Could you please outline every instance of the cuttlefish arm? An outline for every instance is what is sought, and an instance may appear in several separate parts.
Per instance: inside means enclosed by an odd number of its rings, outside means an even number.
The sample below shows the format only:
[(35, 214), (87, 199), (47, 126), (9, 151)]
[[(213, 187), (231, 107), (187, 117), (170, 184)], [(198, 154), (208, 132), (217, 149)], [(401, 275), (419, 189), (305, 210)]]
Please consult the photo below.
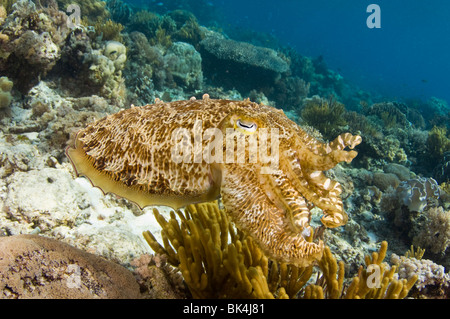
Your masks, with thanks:
[[(244, 231), (254, 239), (265, 253), (272, 258), (296, 265), (300, 267), (309, 265), (322, 256), (324, 244), (321, 240), (317, 243), (312, 242), (312, 230), (309, 226), (310, 215), (300, 197), (295, 197), (296, 191), (287, 185), (285, 189), (271, 188), (271, 185), (267, 185), (272, 191), (260, 187), (260, 183), (254, 171), (244, 171), (236, 172), (235, 170), (224, 168), (221, 190), (222, 201), (233, 221)], [(286, 195), (292, 190), (292, 197), (279, 197), (278, 190)], [(266, 175), (263, 177), (272, 180), (274, 176)], [(247, 177), (243, 183), (241, 174)]]

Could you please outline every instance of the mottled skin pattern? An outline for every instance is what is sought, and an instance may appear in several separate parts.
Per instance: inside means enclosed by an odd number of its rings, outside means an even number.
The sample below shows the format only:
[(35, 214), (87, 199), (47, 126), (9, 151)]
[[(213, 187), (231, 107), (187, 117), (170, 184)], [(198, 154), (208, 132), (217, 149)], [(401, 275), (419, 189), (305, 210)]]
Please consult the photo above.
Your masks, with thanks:
[[(166, 103), (159, 101), (152, 105), (131, 108), (109, 116), (90, 125), (78, 133), (74, 148), (68, 148), (67, 152), (78, 174), (88, 177), (94, 185), (108, 192), (127, 198), (142, 207), (150, 205), (165, 205), (177, 208), (193, 203), (213, 200), (221, 197), (224, 205), (237, 227), (246, 232), (255, 239), (266, 253), (273, 258), (305, 267), (322, 256), (323, 241), (313, 242), (310, 221), (310, 208), (315, 205), (323, 210), (322, 223), (329, 228), (345, 224), (347, 220), (340, 197), (341, 189), (340, 184), (327, 178), (322, 171), (330, 169), (340, 162), (351, 162), (357, 152), (343, 150), (347, 147), (353, 148), (361, 142), (361, 137), (345, 133), (326, 145), (309, 136), (296, 124), (287, 118), (283, 112), (271, 107), (246, 101), (212, 100), (206, 94), (203, 99)], [(264, 162), (259, 154), (251, 151), (251, 140), (259, 146), (263, 143), (261, 132), (270, 132), (266, 141), (270, 148), (266, 154), (274, 156), (276, 149), (270, 149), (271, 141), (279, 140), (277, 164), (267, 173), (267, 169), (273, 162)], [(174, 150), (181, 140), (193, 153), (182, 153), (183, 161), (173, 161)], [(201, 155), (205, 150), (215, 156), (222, 155), (223, 161), (205, 160)], [(207, 129), (223, 132), (223, 140), (212, 138)], [(184, 129), (184, 138), (174, 134), (180, 127)], [(239, 137), (245, 142), (245, 149), (237, 146)], [(227, 144), (226, 137), (236, 137), (235, 143)], [(230, 151), (234, 153), (231, 162), (225, 155)], [(275, 131), (279, 135), (269, 135)]]

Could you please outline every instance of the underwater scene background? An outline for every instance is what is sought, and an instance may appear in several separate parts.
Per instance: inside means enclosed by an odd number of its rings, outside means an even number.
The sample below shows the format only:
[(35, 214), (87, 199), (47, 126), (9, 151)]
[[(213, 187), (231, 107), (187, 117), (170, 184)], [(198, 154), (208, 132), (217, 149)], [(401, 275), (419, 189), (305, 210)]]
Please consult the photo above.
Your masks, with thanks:
[[(0, 0), (0, 264), (0, 297), (107, 298), (285, 298), (448, 298), (450, 290), (450, 133), (449, 52), (450, 6), (446, 1), (339, 1), (323, 0), (315, 1), (115, 0)], [(311, 136), (325, 143), (346, 132), (363, 137), (356, 149), (358, 156), (350, 163), (340, 163), (325, 174), (342, 185), (342, 202), (350, 220), (340, 228), (320, 229), (321, 210), (313, 207), (311, 224), (327, 247), (321, 260), (313, 266), (301, 268), (269, 260), (250, 238), (234, 228), (220, 203), (191, 206), (183, 213), (172, 214), (167, 206), (140, 209), (132, 203), (93, 187), (86, 178), (78, 178), (64, 150), (74, 143), (77, 132), (91, 122), (134, 106), (153, 104), (156, 98), (166, 102), (201, 98), (206, 92), (211, 99), (246, 100), (279, 108)], [(368, 288), (360, 286), (370, 278), (369, 265), (377, 265), (383, 285)], [(65, 280), (78, 273), (81, 281), (67, 290)], [(110, 279), (105, 280), (101, 275), (98, 256), (102, 257)]]

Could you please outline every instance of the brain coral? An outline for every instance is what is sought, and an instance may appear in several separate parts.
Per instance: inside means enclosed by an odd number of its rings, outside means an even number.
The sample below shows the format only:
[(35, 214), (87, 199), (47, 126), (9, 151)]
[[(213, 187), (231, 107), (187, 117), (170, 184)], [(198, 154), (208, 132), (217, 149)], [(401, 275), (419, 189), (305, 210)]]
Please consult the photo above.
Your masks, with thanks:
[(0, 237), (0, 298), (20, 299), (25, 298), (66, 298), (97, 298), (139, 298), (139, 287), (131, 272), (120, 266), (97, 256), (85, 252), (53, 239), (34, 235), (18, 235), (12, 236)]
[(66, 151), (78, 174), (86, 176), (105, 192), (111, 192), (129, 199), (142, 207), (150, 205), (164, 205), (176, 208), (192, 203), (214, 200), (220, 196), (228, 212), (238, 227), (250, 234), (269, 256), (299, 265), (308, 265), (321, 256), (323, 251), (323, 242), (312, 242), (313, 230), (309, 224), (311, 217), (310, 209), (314, 204), (323, 210), (322, 223), (329, 228), (346, 224), (347, 218), (340, 195), (343, 189), (340, 184), (327, 178), (322, 171), (329, 170), (341, 161), (350, 162), (358, 154), (354, 151), (345, 151), (347, 147), (352, 149), (361, 142), (361, 138), (348, 133), (340, 135), (330, 143), (322, 143), (309, 136), (296, 124), (287, 118), (281, 110), (248, 101), (214, 100), (205, 95), (202, 99), (164, 103), (158, 100), (155, 104), (132, 108), (109, 116), (93, 123), (78, 133), (75, 144)]

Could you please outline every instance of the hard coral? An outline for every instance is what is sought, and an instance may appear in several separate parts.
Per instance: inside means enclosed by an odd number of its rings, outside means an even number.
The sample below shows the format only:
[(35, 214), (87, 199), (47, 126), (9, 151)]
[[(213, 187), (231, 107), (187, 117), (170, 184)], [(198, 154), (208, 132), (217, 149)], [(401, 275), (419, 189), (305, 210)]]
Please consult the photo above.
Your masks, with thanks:
[(118, 22), (119, 23), (123, 24), (127, 24), (130, 20), (133, 14), (133, 11), (127, 3), (122, 1), (123, 0), (108, 0), (106, 6), (107, 8), (110, 13), (113, 20)]
[(405, 127), (411, 126), (406, 116), (407, 110), (406, 105), (400, 103), (394, 102), (383, 102), (374, 104), (368, 108), (365, 109), (365, 114), (368, 116), (376, 116), (383, 124), (383, 128), (392, 128), (396, 126)]
[(131, 31), (138, 31), (142, 32), (149, 38), (155, 37), (157, 31), (160, 26), (161, 22), (161, 18), (158, 14), (145, 10), (141, 10), (133, 15), (130, 22), (129, 27)]
[(450, 151), (450, 140), (447, 136), (447, 127), (440, 127), (434, 126), (429, 132), (427, 142), (426, 140), (426, 145), (429, 155), (434, 162), (439, 161), (444, 153)]
[[(268, 88), (273, 87), (276, 80), (280, 75), (289, 71), (289, 64), (279, 56), (276, 51), (268, 48), (256, 46), (248, 43), (235, 41), (230, 39), (224, 39), (220, 34), (214, 34), (208, 36), (199, 43), (199, 51), (202, 55), (204, 71), (213, 82), (220, 78), (220, 85), (229, 88), (235, 87), (243, 92), (248, 92), (254, 89)], [(242, 74), (246, 74), (244, 82)]]
[(136, 267), (135, 271), (138, 282), (141, 287), (141, 291), (146, 298), (153, 299), (185, 299), (186, 297), (185, 288), (181, 274), (174, 267), (167, 263), (167, 257), (164, 255), (156, 255), (154, 256), (145, 254), (131, 262), (132, 266)]
[(424, 247), (432, 253), (436, 255), (444, 256), (450, 246), (450, 210), (445, 210), (441, 207), (434, 207), (424, 212), (424, 220), (419, 222), (417, 234), (413, 237), (413, 245)]
[(0, 0), (0, 7), (3, 7), (4, 13), (4, 18), (9, 14), (12, 12), (12, 7), (16, 0)]
[(106, 2), (99, 0), (57, 0), (60, 10), (65, 11), (69, 5), (78, 4), (81, 10), (81, 17), (87, 19), (89, 25), (93, 25), (99, 21), (105, 21), (110, 15), (106, 7)]
[(191, 18), (184, 23), (179, 30), (175, 32), (173, 37), (177, 40), (180, 41), (187, 42), (197, 47), (198, 43), (202, 40), (203, 40), (205, 36), (203, 31), (201, 29), (196, 19), (195, 18)]
[(60, 51), (58, 46), (53, 42), (49, 33), (45, 32), (38, 34), (34, 31), (26, 31), (14, 44), (16, 47), (15, 53), (18, 58), (27, 61), (31, 67), (37, 67), (41, 69), (44, 74), (53, 67), (60, 56)]
[(13, 82), (11, 81), (6, 77), (0, 77), (0, 110), (9, 107), (10, 104), (12, 100), (11, 91), (13, 86)]
[(450, 151), (446, 151), (448, 152), (443, 153), (442, 158), (437, 166), (434, 168), (433, 173), (434, 178), (441, 184), (441, 183), (445, 183), (448, 185), (450, 182)]
[(107, 41), (102, 49), (92, 51), (90, 55), (83, 61), (85, 65), (86, 78), (93, 88), (98, 89), (101, 95), (109, 99), (120, 101), (124, 101), (125, 93), (124, 81), (122, 77), (122, 72), (127, 58), (125, 46), (119, 42), (115, 41)]
[[(127, 49), (123, 44), (117, 41), (107, 41), (93, 44), (89, 36), (89, 30), (84, 27), (80, 27), (73, 30), (69, 35), (67, 39), (67, 44), (64, 48), (60, 65), (59, 66), (62, 72), (68, 73), (73, 77), (68, 81), (61, 84), (67, 86), (71, 91), (74, 96), (100, 95), (110, 100), (115, 104), (122, 105), (126, 95), (126, 91), (122, 75), (122, 71), (125, 67), (127, 59)], [(93, 48), (101, 46), (96, 50)], [(70, 69), (70, 73), (66, 71)]]
[(134, 95), (133, 99), (133, 103), (137, 105), (142, 105), (158, 97), (158, 91), (164, 90), (168, 87), (173, 87), (175, 83), (171, 73), (168, 71), (166, 61), (165, 63), (163, 49), (158, 46), (151, 46), (147, 38), (143, 33), (134, 31), (129, 34), (129, 36), (125, 37), (126, 43), (128, 50), (128, 57), (129, 63), (126, 64), (125, 79), (130, 95)]
[(446, 273), (444, 267), (435, 263), (430, 260), (419, 258), (400, 256), (393, 254), (390, 261), (398, 267), (398, 276), (402, 279), (409, 279), (414, 276), (418, 276), (418, 279), (415, 285), (415, 287), (418, 291), (426, 294), (426, 290), (435, 290), (438, 288), (450, 287), (450, 274)]

